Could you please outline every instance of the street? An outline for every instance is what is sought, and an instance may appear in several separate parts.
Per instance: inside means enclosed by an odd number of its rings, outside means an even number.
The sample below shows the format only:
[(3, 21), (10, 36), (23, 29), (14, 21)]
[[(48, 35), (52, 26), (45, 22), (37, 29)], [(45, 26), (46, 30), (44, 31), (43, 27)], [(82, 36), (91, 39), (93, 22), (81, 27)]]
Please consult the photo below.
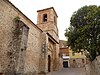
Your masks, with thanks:
[(86, 75), (85, 70), (84, 68), (64, 68), (60, 71), (57, 71), (48, 73), (47, 75)]

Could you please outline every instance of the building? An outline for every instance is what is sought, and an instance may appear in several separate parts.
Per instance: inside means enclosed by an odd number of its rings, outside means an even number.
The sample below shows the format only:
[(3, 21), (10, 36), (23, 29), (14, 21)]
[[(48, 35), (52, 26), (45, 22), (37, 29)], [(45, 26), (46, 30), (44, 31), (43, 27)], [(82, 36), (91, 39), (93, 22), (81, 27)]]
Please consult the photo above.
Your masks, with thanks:
[(70, 67), (69, 58), (70, 58), (69, 55), (69, 49), (67, 45), (67, 41), (61, 40), (59, 41), (60, 47), (60, 54), (63, 60), (63, 67), (66, 68)]
[(85, 66), (86, 62), (86, 57), (84, 53), (84, 51), (79, 52), (75, 52), (70, 49), (69, 51), (70, 61), (70, 67), (75, 68), (80, 68)]
[(36, 25), (26, 16), (8, 0), (1, 0), (0, 3), (0, 75), (33, 75), (38, 74), (51, 72), (55, 70), (59, 70), (60, 67), (59, 66), (60, 62), (59, 64), (59, 41), (57, 23), (57, 17), (58, 17), (53, 7), (47, 8), (42, 10), (38, 10), (38, 18), (37, 25)]
[[(47, 46), (47, 53), (46, 51), (47, 55), (46, 53), (47, 56), (45, 57), (49, 57), (44, 61), (49, 61), (47, 62), (42, 64), (47, 65), (45, 64), (49, 65), (45, 67), (48, 69), (46, 70), (47, 72), (50, 71), (48, 72), (55, 70), (57, 70), (59, 66), (58, 65), (59, 63), (58, 62), (59, 58), (58, 60), (59, 56), (58, 57), (59, 52), (59, 39), (58, 34), (57, 21), (57, 17), (58, 17), (56, 12), (55, 11), (53, 7), (45, 9), (42, 10), (38, 10), (37, 13), (38, 11), (38, 17), (37, 26), (45, 33), (47, 33), (48, 37), (47, 35), (44, 41), (46, 40), (47, 41), (42, 43), (46, 44), (48, 44), (44, 46)], [(44, 68), (43, 66), (42, 71)]]
[(86, 57), (84, 53), (84, 51), (79, 52), (75, 52), (70, 49), (71, 48), (67, 46), (67, 41), (62, 40), (61, 39), (59, 43), (60, 47), (60, 55), (62, 56), (63, 60), (63, 67), (65, 68), (69, 67), (73, 68), (84, 67), (86, 63)]

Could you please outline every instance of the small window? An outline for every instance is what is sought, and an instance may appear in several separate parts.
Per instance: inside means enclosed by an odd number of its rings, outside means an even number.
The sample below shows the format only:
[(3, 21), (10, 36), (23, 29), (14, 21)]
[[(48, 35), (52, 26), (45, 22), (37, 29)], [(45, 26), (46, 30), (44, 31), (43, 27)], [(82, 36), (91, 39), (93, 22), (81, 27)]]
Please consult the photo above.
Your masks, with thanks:
[(56, 17), (54, 15), (54, 21), (56, 24)]
[(47, 14), (43, 14), (43, 22), (46, 22), (47, 20)]
[(75, 56), (75, 52), (72, 52), (72, 56)]
[(84, 63), (84, 59), (82, 59), (82, 63)]
[(81, 55), (83, 55), (83, 51), (81, 51)]
[(73, 59), (73, 63), (77, 62), (75, 61), (77, 60)]

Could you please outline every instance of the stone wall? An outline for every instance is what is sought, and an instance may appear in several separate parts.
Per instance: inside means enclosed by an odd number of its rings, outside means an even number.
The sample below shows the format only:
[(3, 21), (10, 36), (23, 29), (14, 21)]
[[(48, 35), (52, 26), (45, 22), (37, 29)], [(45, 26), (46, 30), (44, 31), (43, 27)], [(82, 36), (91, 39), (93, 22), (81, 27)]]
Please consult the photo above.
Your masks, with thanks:
[[(40, 54), (41, 54), (42, 45), (42, 41), (40, 40), (42, 40), (41, 35), (42, 31), (31, 21), (24, 15), (15, 7), (10, 3), (9, 2), (8, 0), (0, 0), (0, 71), (1, 73), (5, 73), (9, 71), (10, 73), (10, 70), (11, 70), (12, 73), (9, 75), (14, 75), (18, 70), (22, 71), (24, 67), (24, 74), (26, 75), (30, 75), (34, 74), (34, 73), (39, 71), (39, 59), (41, 58)], [(14, 32), (16, 29), (15, 19), (18, 19), (24, 23), (29, 29), (28, 35), (27, 34), (23, 29), (23, 34), (22, 32), (21, 36), (19, 35), (18, 37), (21, 37), (22, 35), (22, 39), (23, 37), (27, 39), (23, 39), (19, 41), (25, 41), (26, 40), (26, 42), (23, 42), (19, 44), (23, 44), (19, 46), (21, 47), (17, 47), (20, 49), (17, 49), (15, 48), (19, 45), (15, 45), (18, 41), (14, 41), (14, 38), (17, 39), (18, 39), (17, 36), (15, 37), (17, 38), (13, 37), (15, 35)], [(20, 58), (17, 59), (17, 62), (22, 63), (20, 62), (25, 62), (25, 65), (24, 63), (22, 64), (16, 64), (16, 61), (14, 64), (10, 65), (9, 66), (10, 61), (13, 62), (15, 61), (11, 61), (13, 58), (7, 55), (11, 55), (14, 51), (18, 51), (16, 50), (20, 50), (18, 54), (17, 52), (17, 54)], [(22, 47), (25, 46), (26, 50), (20, 48), (24, 48)], [(8, 69), (11, 65), (12, 67), (10, 68), (12, 69)], [(25, 34), (26, 35), (29, 37), (26, 38)], [(24, 51), (22, 54), (20, 51)], [(27, 42), (27, 47), (26, 45)], [(15, 55), (14, 58), (15, 59)]]
[[(86, 65), (85, 61), (86, 63), (85, 59), (81, 58), (71, 58), (70, 60), (69, 58), (70, 66), (70, 67), (75, 68), (80, 68), (85, 67), (85, 63)], [(83, 60), (83, 61), (82, 62), (82, 60)]]
[(100, 75), (100, 56), (97, 56), (95, 60), (86, 64), (86, 67), (85, 65), (87, 75)]
[(91, 75), (100, 75), (100, 56), (97, 56), (95, 60), (91, 63)]
[(9, 56), (13, 53), (10, 53), (10, 52), (13, 48), (11, 43), (12, 43), (13, 38), (12, 38), (14, 34), (14, 29), (15, 31), (16, 27), (14, 24), (14, 21), (13, 21), (16, 15), (16, 11), (14, 15), (11, 11), (13, 10), (8, 8), (10, 7), (3, 1), (5, 0), (1, 0), (0, 3), (0, 63), (1, 67), (0, 68), (0, 72), (3, 73), (7, 72), (7, 70), (10, 65), (9, 64), (11, 60), (9, 60), (13, 58)]
[[(49, 43), (48, 36), (52, 37), (51, 36), (44, 32), (40, 29), (17, 8), (7, 0), (0, 0), (0, 73), (2, 73), (6, 75), (35, 75), (37, 73), (45, 71), (47, 72), (48, 64), (45, 62), (48, 62), (47, 58), (48, 56), (47, 52), (48, 48), (48, 41)], [(58, 70), (59, 64), (59, 55), (58, 57), (59, 51), (59, 44), (57, 43), (55, 43), (55, 56), (56, 62), (55, 60), (56, 67), (53, 68), (56, 70)], [(55, 39), (58, 43), (59, 41), (58, 36), (54, 33), (52, 38), (55, 42)], [(45, 43), (45, 52), (43, 47), (44, 46)], [(57, 32), (59, 31), (55, 28), (54, 30), (56, 30)], [(53, 28), (52, 26), (51, 28)], [(55, 66), (54, 64), (53, 66)]]

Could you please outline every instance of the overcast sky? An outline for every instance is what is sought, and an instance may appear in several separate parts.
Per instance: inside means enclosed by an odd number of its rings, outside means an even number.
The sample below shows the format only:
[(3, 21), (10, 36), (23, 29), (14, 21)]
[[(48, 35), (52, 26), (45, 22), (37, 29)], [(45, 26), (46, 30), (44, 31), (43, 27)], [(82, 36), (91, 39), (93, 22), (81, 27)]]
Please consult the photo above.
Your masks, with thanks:
[(58, 18), (58, 24), (59, 34), (59, 38), (62, 40), (66, 40), (65, 36), (64, 35), (66, 28), (68, 28), (70, 24), (70, 18), (72, 15), (74, 11), (76, 11), (81, 7), (87, 5), (100, 5), (100, 0), (8, 0), (10, 1), (18, 8), (29, 18), (36, 24), (37, 24), (37, 10), (40, 10), (45, 8), (54, 7), (55, 11), (57, 12)]

